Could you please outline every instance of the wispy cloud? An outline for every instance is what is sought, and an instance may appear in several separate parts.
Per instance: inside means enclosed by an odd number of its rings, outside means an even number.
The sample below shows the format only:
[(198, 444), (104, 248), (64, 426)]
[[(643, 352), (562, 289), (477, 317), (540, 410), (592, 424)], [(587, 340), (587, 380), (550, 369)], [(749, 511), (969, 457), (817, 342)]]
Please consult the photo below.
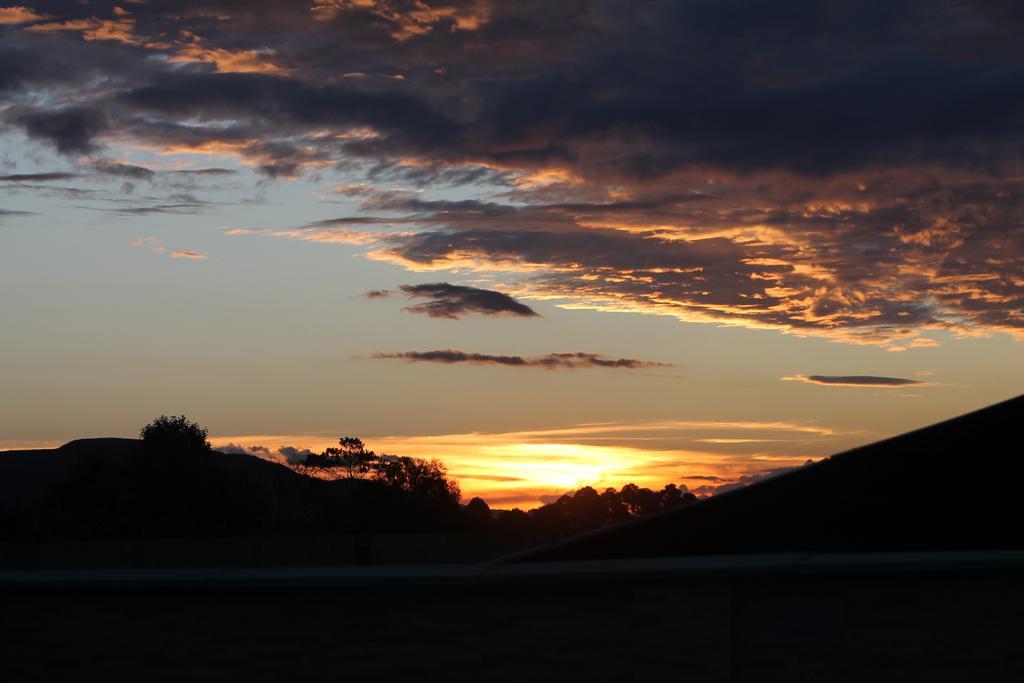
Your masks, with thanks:
[(165, 252), (165, 248), (156, 237), (149, 236), (133, 240), (132, 246), (138, 248), (145, 248), (152, 252), (152, 253), (161, 254)]
[(173, 250), (170, 254), (170, 258), (175, 259), (202, 260), (207, 260), (209, 256), (203, 253), (189, 250)]
[(36, 173), (16, 174), (0, 175), (0, 182), (26, 183), (39, 182), (59, 181), (72, 179), (78, 177), (78, 174), (69, 172), (47, 172), (43, 173)]
[(136, 180), (144, 180), (151, 181), (156, 175), (155, 171), (148, 168), (136, 165), (119, 162), (99, 159), (92, 162), (91, 167), (94, 172), (103, 175), (128, 178)]
[(674, 367), (672, 364), (639, 360), (630, 358), (609, 358), (601, 354), (581, 352), (555, 353), (539, 356), (527, 357), (515, 355), (496, 355), (466, 352), (450, 349), (420, 352), (376, 353), (371, 356), (376, 359), (399, 359), (414, 362), (423, 362), (447, 364), (463, 363), (481, 365), (495, 365), (511, 367), (548, 369), (615, 368), (629, 369)]
[(140, 206), (124, 207), (108, 207), (102, 210), (123, 215), (142, 216), (154, 214), (191, 214), (198, 213), (203, 209), (208, 206), (208, 202), (196, 201), (187, 201), (189, 202), (169, 203), (158, 203)]
[(238, 173), (236, 170), (218, 167), (206, 167), (208, 168), (188, 169), (178, 169), (165, 172), (169, 174), (182, 175), (209, 176), (234, 175)]
[(131, 245), (136, 248), (144, 248), (153, 253), (158, 254), (167, 254), (168, 258), (178, 260), (208, 260), (209, 256), (207, 254), (193, 250), (179, 249), (174, 249), (167, 253), (167, 249), (158, 238), (151, 236), (134, 239)]
[(892, 377), (864, 375), (832, 376), (828, 375), (795, 375), (781, 378), (785, 381), (795, 381), (827, 386), (852, 387), (896, 388), (915, 385), (926, 385), (924, 381), (911, 379)]

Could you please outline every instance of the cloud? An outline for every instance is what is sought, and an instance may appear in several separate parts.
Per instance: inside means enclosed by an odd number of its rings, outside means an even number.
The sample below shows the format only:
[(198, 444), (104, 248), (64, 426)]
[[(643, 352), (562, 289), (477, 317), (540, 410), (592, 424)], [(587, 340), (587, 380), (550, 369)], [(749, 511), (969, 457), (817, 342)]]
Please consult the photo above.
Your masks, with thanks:
[(145, 215), (169, 213), (174, 214), (190, 214), (199, 212), (209, 204), (203, 201), (195, 200), (193, 201), (185, 201), (174, 203), (162, 203), (140, 206), (129, 207), (119, 206), (105, 208), (104, 210), (113, 213), (125, 215)]
[(250, 455), (282, 464), (295, 465), (301, 464), (313, 452), (308, 449), (289, 446), (282, 446), (274, 449), (261, 445), (244, 446), (233, 442), (229, 442), (225, 444), (212, 446), (215, 451), (231, 454)]
[(62, 154), (90, 154), (99, 148), (95, 137), (108, 127), (104, 114), (86, 107), (72, 107), (61, 109), (28, 111), (14, 117), (15, 122), (21, 125), (28, 137), (49, 142)]
[(116, 6), (113, 12), (115, 18), (107, 19), (100, 19), (94, 16), (88, 18), (46, 23), (35, 23), (25, 29), (26, 31), (44, 33), (65, 31), (79, 33), (85, 41), (114, 41), (129, 44), (138, 44), (142, 43), (133, 33), (135, 22), (128, 16), (128, 12)]
[(895, 388), (916, 385), (925, 385), (926, 383), (920, 380), (891, 377), (863, 375), (841, 376), (815, 375), (795, 375), (781, 378), (785, 381), (795, 381), (828, 386), (890, 388)]
[(105, 160), (96, 160), (90, 165), (95, 172), (105, 175), (130, 178), (138, 180), (152, 180), (156, 173), (150, 169), (140, 166)]
[(376, 359), (401, 359), (413, 362), (426, 362), (452, 364), (460, 363), (517, 367), (526, 367), (550, 369), (617, 368), (630, 369), (672, 367), (672, 364), (645, 361), (627, 358), (612, 359), (599, 354), (580, 352), (547, 354), (543, 356), (527, 357), (512, 355), (495, 355), (475, 353), (446, 349), (423, 352), (377, 353), (371, 356)]
[(207, 167), (209, 168), (189, 169), (182, 169), (167, 171), (168, 174), (187, 175), (207, 176), (230, 175), (238, 174), (238, 171), (219, 167)]
[(265, 50), (233, 50), (204, 46), (201, 39), (195, 36), (190, 36), (191, 42), (180, 43), (173, 55), (169, 59), (169, 63), (202, 63), (212, 65), (216, 73), (258, 73), (277, 74), (283, 72), (282, 68), (274, 63), (272, 54)]
[[(481, 1), (420, 4), (399, 9), (394, 2), (336, 2), (305, 6), (284, 2), (259, 2), (259, 22), (226, 1), (207, 11), (183, 10), (178, 3), (152, 1), (132, 9), (91, 13), (71, 4), (53, 6), (62, 16), (18, 31), (44, 59), (44, 38), (88, 46), (93, 59), (106, 52), (161, 56), (161, 79), (129, 80), (127, 93), (95, 104), (129, 120), (136, 112), (115, 107), (128, 104), (168, 123), (191, 120), (196, 134), (214, 134), (222, 121), (238, 121), (254, 131), (262, 126), (280, 139), (308, 136), (325, 123), (335, 129), (354, 124), (372, 129), (376, 134), (340, 147), (365, 157), (392, 158), (433, 147), (443, 160), (531, 166), (571, 164), (587, 175), (652, 177), (692, 166), (758, 171), (768, 168), (818, 174), (921, 159), (969, 166), (983, 157), (1013, 158), (1013, 150), (983, 146), (993, 139), (1011, 139), (1022, 98), (1012, 38), (1021, 18), (1000, 16), (992, 3), (967, 2), (941, 13), (922, 0), (884, 10), (851, 0), (834, 3), (799, 2), (788, 10), (766, 9), (743, 1), (663, 3), (638, 16), (617, 3), (535, 2), (493, 4)], [(358, 74), (402, 74), (402, 79), (343, 78)], [(765, 67), (762, 55), (773, 54), (773, 69)], [(981, 40), (990, 48), (981, 55), (975, 47)]]
[(712, 496), (732, 490), (738, 489), (768, 478), (791, 472), (814, 463), (813, 459), (807, 459), (802, 465), (791, 467), (780, 467), (763, 470), (743, 475), (727, 481), (720, 477), (702, 476), (684, 477), (684, 479), (694, 480), (725, 481), (725, 483), (703, 485), (690, 489), (694, 494), (700, 497)]
[(215, 451), (230, 454), (250, 454), (250, 449), (234, 443), (229, 443), (221, 445), (217, 445), (213, 447)]
[(390, 297), (391, 293), (389, 290), (368, 290), (364, 295), (366, 298), (371, 299), (387, 298)]
[(0, 175), (0, 182), (41, 182), (58, 181), (72, 179), (78, 177), (78, 174), (67, 172), (47, 172), (45, 173), (16, 174)]
[(161, 254), (165, 252), (165, 248), (156, 237), (148, 236), (133, 240), (132, 246), (136, 248), (145, 248), (152, 252), (152, 253)]
[(188, 250), (179, 250), (175, 249), (170, 254), (170, 258), (175, 259), (202, 260), (208, 260), (208, 255), (199, 252)]
[(32, 10), (24, 6), (13, 6), (9, 7), (0, 8), (0, 25), (11, 25), (22, 24), (42, 20), (47, 17), (37, 14)]
[(288, 464), (300, 464), (306, 460), (309, 456), (313, 454), (309, 449), (299, 448), (289, 446), (285, 446), (278, 449), (278, 452)]
[[(150, 236), (134, 239), (131, 245), (136, 248), (144, 248), (156, 254), (164, 254), (168, 249), (162, 244), (158, 238)], [(168, 258), (174, 259), (195, 260), (208, 260), (209, 256), (206, 254), (192, 250), (174, 249), (167, 254)]]
[[(1018, 44), (1024, 15), (1006, 2), (909, 0), (898, 3), (831, 2), (753, 3), (743, 0), (658, 2), (637, 13), (628, 3), (529, 0), (513, 3), (453, 0), (426, 3), (338, 0), (299, 3), (265, 0), (244, 7), (228, 0), (191, 4), (152, 0), (125, 8), (55, 1), (0, 9), (5, 28), (0, 50), (1, 123), (84, 163), (113, 147), (228, 156), (268, 178), (284, 180), (308, 174), (360, 176), (370, 184), (461, 185), (464, 201), (428, 201), (407, 192), (351, 194), (366, 215), (338, 219), (406, 226), (405, 234), (334, 232), (342, 223), (267, 233), (299, 239), (365, 244), (371, 256), (417, 272), (460, 271), (502, 275), (518, 296), (558, 300), (563, 306), (672, 316), (686, 321), (745, 326), (904, 350), (937, 343), (928, 330), (958, 335), (1006, 332), (1024, 339), (1024, 144), (1018, 132), (1024, 115), (1024, 64)], [(135, 213), (195, 210), (165, 201)]]
[(522, 317), (535, 317), (539, 315), (532, 309), (501, 292), (473, 287), (441, 283), (402, 285), (399, 289), (411, 298), (427, 298), (431, 300), (404, 308), (410, 313), (424, 314), (433, 318), (457, 319), (463, 315), (470, 313), (479, 313), (485, 315), (506, 315)]

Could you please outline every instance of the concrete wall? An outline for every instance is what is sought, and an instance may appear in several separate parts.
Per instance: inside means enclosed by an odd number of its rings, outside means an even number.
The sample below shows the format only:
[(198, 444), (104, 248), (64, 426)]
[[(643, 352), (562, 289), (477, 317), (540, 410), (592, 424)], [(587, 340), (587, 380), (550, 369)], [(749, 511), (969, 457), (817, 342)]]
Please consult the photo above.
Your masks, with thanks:
[(412, 568), (349, 573), (323, 569), (297, 572), (0, 575), (0, 681), (320, 681), (324, 680), (491, 681), (837, 681), (1018, 682), (1024, 680), (1024, 576), (1020, 561), (926, 562), (775, 562), (730, 558), (720, 562), (695, 562), (468, 569)]

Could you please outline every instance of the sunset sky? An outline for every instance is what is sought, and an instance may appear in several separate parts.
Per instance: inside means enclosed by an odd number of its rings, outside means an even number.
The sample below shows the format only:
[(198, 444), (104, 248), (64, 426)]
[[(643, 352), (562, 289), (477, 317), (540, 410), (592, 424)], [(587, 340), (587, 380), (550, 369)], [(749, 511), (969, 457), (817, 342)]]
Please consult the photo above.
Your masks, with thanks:
[[(209, 427), (212, 443), (284, 462), (353, 434), (379, 452), (442, 459), (468, 498), (480, 494), (496, 507), (532, 507), (582, 485), (681, 484), (705, 494), (1017, 395), (1024, 381), (1024, 6), (1007, 0), (606, 2), (581, 0), (64, 1), (6, 5), (0, 0), (0, 449), (49, 446), (85, 436), (131, 436), (158, 414), (184, 414)], [(965, 452), (964, 484), (985, 486), (986, 471)]]

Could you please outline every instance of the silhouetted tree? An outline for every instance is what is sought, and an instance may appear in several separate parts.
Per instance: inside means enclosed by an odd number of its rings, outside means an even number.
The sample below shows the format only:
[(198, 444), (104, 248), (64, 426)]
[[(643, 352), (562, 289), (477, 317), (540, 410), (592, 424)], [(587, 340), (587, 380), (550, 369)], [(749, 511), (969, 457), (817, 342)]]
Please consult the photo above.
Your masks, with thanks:
[(661, 507), (661, 500), (660, 496), (649, 489), (640, 487), (631, 483), (622, 487), (620, 493), (623, 504), (629, 512), (630, 516), (637, 518), (658, 511)]
[(428, 461), (415, 458), (396, 456), (381, 456), (375, 464), (375, 478), (389, 486), (412, 494), (440, 501), (458, 502), (461, 494), (458, 484), (448, 478), (446, 468), (439, 460)]
[(490, 527), (493, 521), (490, 508), (486, 502), (480, 497), (473, 497), (464, 508), (464, 512), (474, 526), (479, 529), (486, 529)]
[(607, 522), (619, 522), (630, 518), (629, 512), (622, 502), (620, 493), (610, 486), (600, 495), (604, 504), (607, 516)]
[(527, 533), (533, 530), (530, 516), (518, 507), (499, 513), (496, 521), (496, 525), (498, 529), (506, 533), (513, 533), (518, 534)]
[(336, 472), (342, 472), (345, 478), (351, 480), (364, 478), (373, 471), (378, 463), (378, 456), (372, 451), (367, 450), (364, 444), (358, 437), (340, 437), (339, 446), (327, 448), (322, 454), (308, 454), (303, 466), (329, 474)]
[(585, 486), (576, 491), (571, 500), (565, 502), (568, 524), (570, 531), (581, 531), (599, 527), (608, 521), (608, 510), (605, 502), (593, 487)]
[(208, 430), (197, 423), (190, 421), (185, 415), (173, 416), (161, 415), (140, 429), (140, 436), (144, 451), (153, 452), (182, 454), (195, 453), (208, 453), (211, 448), (207, 439)]
[(664, 486), (660, 493), (661, 503), (663, 507), (668, 508), (678, 506), (682, 501), (682, 491), (673, 483), (669, 483)]

